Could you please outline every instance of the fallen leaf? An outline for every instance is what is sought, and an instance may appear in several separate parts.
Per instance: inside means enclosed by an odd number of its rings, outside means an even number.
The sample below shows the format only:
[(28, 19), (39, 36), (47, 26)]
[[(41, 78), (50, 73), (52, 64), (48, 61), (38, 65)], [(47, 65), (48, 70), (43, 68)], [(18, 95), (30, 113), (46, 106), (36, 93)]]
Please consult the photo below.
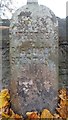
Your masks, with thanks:
[(67, 98), (66, 89), (64, 88), (60, 90), (59, 91), (59, 101), (58, 108), (56, 108), (57, 111), (60, 116), (60, 117), (65, 118), (67, 118), (68, 116), (68, 110), (67, 109), (68, 105), (67, 107), (68, 102)]
[(49, 110), (45, 109), (44, 109), (41, 114), (41, 119), (46, 118), (54, 118), (54, 117), (50, 112)]
[(36, 112), (27, 112), (26, 114), (29, 120), (31, 120), (38, 119), (36, 120), (40, 119), (40, 115)]

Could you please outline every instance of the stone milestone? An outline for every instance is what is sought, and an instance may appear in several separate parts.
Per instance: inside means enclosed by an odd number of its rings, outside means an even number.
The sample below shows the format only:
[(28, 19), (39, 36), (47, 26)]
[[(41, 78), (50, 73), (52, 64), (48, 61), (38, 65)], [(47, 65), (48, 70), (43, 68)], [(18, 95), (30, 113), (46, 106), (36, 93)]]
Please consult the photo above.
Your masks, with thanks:
[(53, 12), (48, 8), (42, 5), (39, 5), (37, 0), (28, 0), (26, 5), (17, 10), (13, 15), (11, 22), (11, 26), (10, 24), (11, 30), (10, 51), (10, 55), (11, 75), (11, 79), (10, 83), (11, 95), (12, 106), (17, 113), (23, 114), (28, 111), (37, 110), (39, 111), (43, 109), (43, 108), (47, 108), (52, 111), (54, 111), (56, 107), (57, 103), (57, 99), (58, 81), (58, 23), (56, 18)]

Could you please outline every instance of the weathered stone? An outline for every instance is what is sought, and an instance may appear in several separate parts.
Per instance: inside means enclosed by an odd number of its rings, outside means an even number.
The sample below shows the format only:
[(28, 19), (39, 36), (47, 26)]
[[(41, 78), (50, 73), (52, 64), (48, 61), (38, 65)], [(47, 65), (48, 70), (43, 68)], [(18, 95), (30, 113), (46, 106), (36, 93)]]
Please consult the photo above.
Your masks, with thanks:
[(67, 25), (68, 27), (67, 22), (68, 18), (64, 19), (62, 19), (58, 18), (58, 24), (59, 28), (58, 31), (59, 35), (58, 33), (59, 37), (59, 87), (61, 87), (65, 86), (66, 87), (67, 86), (68, 72), (68, 58), (67, 60), (68, 56), (68, 43), (67, 38), (68, 34), (67, 36), (67, 32), (66, 28), (68, 28)]
[(12, 37), (10, 43), (10, 48), (11, 72), (11, 80), (10, 85), (11, 93), (12, 105), (17, 112), (21, 114), (25, 113), (26, 111), (37, 110), (41, 110), (44, 108), (48, 108), (52, 111), (54, 111), (56, 107), (57, 103), (57, 99), (58, 81), (58, 37), (57, 26), (58, 26), (56, 18), (54, 14), (51, 10), (44, 6), (40, 6), (37, 4), (26, 4), (28, 5), (24, 6), (15, 12), (15, 13), (12, 18), (11, 27), (11, 33)]
[(10, 48), (9, 37), (9, 27), (10, 23), (9, 20), (7, 20), (3, 19), (2, 22), (2, 26), (6, 28), (2, 29), (2, 80), (3, 86), (1, 87), (6, 88), (8, 88), (9, 84), (10, 76), (10, 52), (9, 54), (10, 49), (9, 46)]
[(38, 0), (27, 0), (27, 4), (38, 4)]
[[(0, 29), (0, 91), (2, 88), (2, 29)], [(0, 17), (0, 26), (2, 26), (2, 19)]]
[(1, 19), (0, 22), (0, 54), (1, 52), (0, 61), (0, 65), (1, 69), (0, 67), (1, 74), (0, 72), (0, 89), (5, 88), (7, 87), (7, 89), (9, 85), (7, 84), (9, 84), (10, 76), (10, 63), (9, 50), (10, 45), (9, 44), (9, 24), (10, 24), (9, 20)]

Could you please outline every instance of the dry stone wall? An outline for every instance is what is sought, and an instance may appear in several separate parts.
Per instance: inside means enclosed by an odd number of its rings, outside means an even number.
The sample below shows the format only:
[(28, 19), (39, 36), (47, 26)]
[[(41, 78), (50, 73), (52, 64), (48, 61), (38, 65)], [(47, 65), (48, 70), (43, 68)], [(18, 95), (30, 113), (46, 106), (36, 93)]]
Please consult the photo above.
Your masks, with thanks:
[(66, 28), (68, 28), (67, 25), (68, 27), (67, 18), (66, 19), (62, 19), (58, 18), (58, 28), (59, 42), (59, 87), (65, 87), (63, 86), (67, 87), (68, 71), (68, 63), (67, 65), (68, 61), (67, 57), (68, 59), (68, 43), (67, 38), (68, 34), (67, 36), (67, 32)]
[(10, 47), (9, 38), (9, 27), (10, 23), (9, 20), (1, 19), (0, 22), (0, 58), (1, 64), (0, 68), (1, 72), (0, 77), (0, 81), (1, 83), (0, 84), (1, 88), (0, 86), (1, 90), (3, 88), (8, 88), (10, 79), (10, 53), (9, 52), (10, 48), (8, 47)]

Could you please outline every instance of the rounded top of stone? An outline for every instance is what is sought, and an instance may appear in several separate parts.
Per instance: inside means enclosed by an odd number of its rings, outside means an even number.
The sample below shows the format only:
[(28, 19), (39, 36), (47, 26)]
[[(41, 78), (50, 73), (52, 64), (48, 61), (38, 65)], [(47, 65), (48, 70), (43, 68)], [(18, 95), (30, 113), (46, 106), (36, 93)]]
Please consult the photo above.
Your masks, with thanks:
[[(19, 16), (20, 17), (24, 18), (23, 17), (27, 19), (31, 17), (33, 20), (34, 21), (35, 19), (35, 21), (40, 18), (41, 19), (42, 18), (47, 20), (49, 17), (55, 24), (57, 21), (55, 14), (47, 7), (43, 5), (39, 5), (38, 2), (38, 0), (27, 0), (27, 5), (22, 6), (22, 7), (15, 11), (15, 12), (12, 17), (12, 21), (13, 20), (15, 21), (13, 23), (18, 21)], [(35, 4), (34, 5), (34, 3), (35, 3)], [(49, 20), (48, 21), (49, 23)], [(57, 22), (57, 24), (58, 24), (58, 23)]]
[(38, 0), (27, 0), (27, 4), (34, 4), (32, 3), (37, 4), (38, 4)]

